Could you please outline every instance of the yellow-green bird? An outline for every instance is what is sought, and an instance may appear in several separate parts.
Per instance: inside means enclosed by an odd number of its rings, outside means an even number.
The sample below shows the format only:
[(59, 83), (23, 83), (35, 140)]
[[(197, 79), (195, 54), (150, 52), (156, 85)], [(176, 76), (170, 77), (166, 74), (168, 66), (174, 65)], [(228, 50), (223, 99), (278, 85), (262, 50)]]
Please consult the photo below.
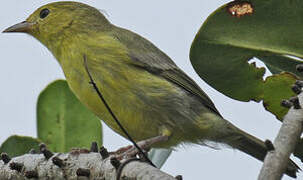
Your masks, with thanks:
[[(129, 134), (137, 141), (149, 140), (151, 147), (174, 148), (181, 144), (203, 144), (208, 141), (223, 143), (246, 153), (262, 161), (267, 152), (264, 142), (240, 130), (222, 117), (210, 99), (196, 83), (179, 68), (167, 55), (146, 39), (135, 33), (111, 24), (100, 11), (88, 5), (76, 2), (55, 2), (39, 8), (23, 22), (8, 28), (3, 32), (23, 32), (29, 34), (37, 39), (49, 49), (60, 64), (63, 70), (70, 88), (79, 99), (83, 103), (109, 126), (120, 135), (125, 136), (105, 107), (90, 82), (89, 73), (111, 108)], [(286, 173), (295, 178), (298, 167), (290, 160)]]

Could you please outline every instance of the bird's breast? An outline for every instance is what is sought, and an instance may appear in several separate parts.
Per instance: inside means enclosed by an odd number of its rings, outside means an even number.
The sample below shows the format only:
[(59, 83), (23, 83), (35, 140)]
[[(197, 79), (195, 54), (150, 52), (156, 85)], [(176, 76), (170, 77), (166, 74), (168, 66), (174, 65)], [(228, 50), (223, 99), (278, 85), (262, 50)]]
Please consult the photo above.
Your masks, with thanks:
[[(167, 120), (168, 118), (164, 111), (169, 104), (169, 102), (164, 100), (169, 91), (163, 89), (168, 83), (148, 73), (123, 64), (101, 63), (103, 65), (98, 65), (88, 61), (87, 65), (90, 73), (99, 90), (102, 94), (112, 110), (118, 118), (121, 123), (136, 140), (140, 140), (158, 136), (163, 126), (171, 126), (170, 121)], [(84, 66), (84, 61), (82, 62), (78, 62), (68, 63), (62, 66), (69, 85), (72, 90), (80, 100), (84, 104), (109, 126), (117, 132), (124, 136), (117, 124), (107, 110), (90, 82), (90, 80)]]

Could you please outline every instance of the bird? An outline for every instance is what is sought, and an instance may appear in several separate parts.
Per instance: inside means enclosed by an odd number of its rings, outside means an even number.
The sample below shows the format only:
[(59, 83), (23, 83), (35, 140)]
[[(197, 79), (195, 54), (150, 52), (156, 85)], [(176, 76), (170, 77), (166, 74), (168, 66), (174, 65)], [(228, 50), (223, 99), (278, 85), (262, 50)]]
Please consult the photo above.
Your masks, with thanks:
[[(78, 2), (62, 1), (47, 4), (39, 8), (24, 21), (10, 27), (2, 32), (8, 33), (17, 32), (25, 33), (35, 38), (48, 48), (60, 65), (63, 71), (69, 86), (78, 99), (101, 119), (114, 131), (122, 136), (126, 136), (114, 120), (112, 115), (107, 110), (91, 83), (92, 79), (123, 126), (129, 134), (140, 146), (158, 148), (176, 148), (183, 145), (192, 144), (206, 145), (209, 141), (226, 145), (239, 150), (263, 162), (268, 150), (264, 142), (236, 127), (222, 116), (206, 93), (200, 88), (198, 84), (177, 66), (170, 57), (145, 38), (131, 31), (112, 24), (97, 8)], [(299, 167), (289, 159), (289, 163), (285, 174), (295, 178)]]

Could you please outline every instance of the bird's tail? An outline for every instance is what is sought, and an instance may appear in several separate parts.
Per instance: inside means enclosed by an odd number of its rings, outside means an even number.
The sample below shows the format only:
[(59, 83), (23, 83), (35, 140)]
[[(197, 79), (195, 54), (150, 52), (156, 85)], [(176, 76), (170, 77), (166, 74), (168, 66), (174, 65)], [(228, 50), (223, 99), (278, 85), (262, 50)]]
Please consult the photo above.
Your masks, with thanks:
[[(261, 161), (263, 161), (267, 153), (267, 149), (264, 142), (253, 136), (241, 130), (229, 123), (228, 122), (229, 135), (225, 137), (227, 138), (222, 138), (223, 142), (234, 148), (238, 149), (243, 152), (252, 156)], [(300, 168), (291, 160), (289, 158), (289, 164), (285, 173), (291, 177), (292, 177), (296, 178), (296, 174)]]

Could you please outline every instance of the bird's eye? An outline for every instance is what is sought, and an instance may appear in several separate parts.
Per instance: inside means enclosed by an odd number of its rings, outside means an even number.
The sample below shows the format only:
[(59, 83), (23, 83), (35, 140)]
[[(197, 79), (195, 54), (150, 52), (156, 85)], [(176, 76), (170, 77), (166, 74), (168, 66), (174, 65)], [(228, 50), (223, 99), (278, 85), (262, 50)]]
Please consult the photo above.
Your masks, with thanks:
[(42, 19), (46, 17), (47, 17), (50, 12), (48, 9), (43, 9), (42, 11), (41, 9), (40, 16), (41, 20)]

